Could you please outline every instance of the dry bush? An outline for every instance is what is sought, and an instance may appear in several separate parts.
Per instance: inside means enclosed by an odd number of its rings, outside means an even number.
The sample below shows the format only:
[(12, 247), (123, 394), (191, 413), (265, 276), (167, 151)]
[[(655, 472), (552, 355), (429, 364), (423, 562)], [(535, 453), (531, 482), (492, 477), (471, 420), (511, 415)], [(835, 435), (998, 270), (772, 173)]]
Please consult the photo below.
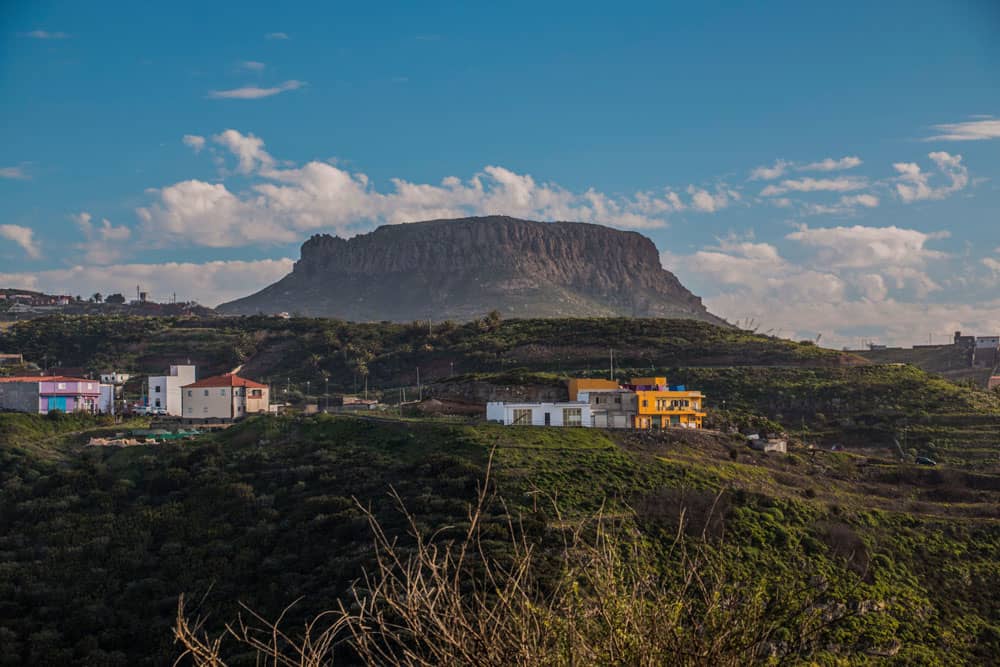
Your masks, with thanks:
[(241, 618), (215, 639), (203, 631), (203, 619), (190, 620), (182, 597), (173, 634), (183, 651), (177, 663), (189, 662), (201, 667), (225, 667), (224, 649), (235, 641), (237, 650), (255, 652), (258, 664), (292, 667), (316, 667), (335, 663), (334, 650), (350, 664), (423, 666), (438, 665), (502, 666), (645, 665), (735, 666), (763, 662), (776, 665), (812, 653), (823, 630), (840, 621), (847, 612), (830, 612), (839, 607), (819, 601), (823, 591), (735, 578), (707, 551), (686, 537), (683, 515), (667, 561), (677, 565), (663, 576), (652, 549), (627, 522), (598, 515), (582, 522), (558, 521), (565, 527), (560, 547), (547, 553), (529, 541), (515, 519), (508, 519), (510, 551), (494, 556), (481, 539), (484, 508), (494, 500), (487, 480), (469, 511), (469, 526), (461, 538), (449, 541), (424, 536), (398, 496), (393, 496), (407, 519), (415, 545), (404, 548), (384, 531), (370, 509), (363, 507), (373, 532), (376, 566), (355, 584), (351, 598), (317, 617), (295, 637), (280, 629), (281, 619), (271, 622), (247, 609), (249, 621)]

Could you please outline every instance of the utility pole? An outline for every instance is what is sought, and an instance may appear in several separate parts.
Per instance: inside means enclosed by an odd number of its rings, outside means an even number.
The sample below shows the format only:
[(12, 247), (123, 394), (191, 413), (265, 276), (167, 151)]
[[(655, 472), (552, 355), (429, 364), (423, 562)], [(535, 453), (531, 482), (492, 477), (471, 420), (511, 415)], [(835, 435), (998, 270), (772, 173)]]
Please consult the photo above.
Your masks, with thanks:
[(610, 375), (609, 379), (614, 381), (614, 353), (613, 348), (610, 348)]
[(420, 381), (420, 376), (419, 367), (416, 367), (416, 382), (418, 390), (418, 401), (422, 399), (422, 387)]

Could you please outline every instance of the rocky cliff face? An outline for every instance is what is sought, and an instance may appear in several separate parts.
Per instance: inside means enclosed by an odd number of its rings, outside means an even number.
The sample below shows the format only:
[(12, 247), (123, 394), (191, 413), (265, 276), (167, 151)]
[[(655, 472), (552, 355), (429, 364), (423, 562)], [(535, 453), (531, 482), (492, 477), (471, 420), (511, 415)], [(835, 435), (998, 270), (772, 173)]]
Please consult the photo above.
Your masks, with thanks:
[(382, 320), (468, 320), (496, 309), (505, 317), (641, 316), (693, 318), (720, 323), (672, 274), (661, 267), (655, 244), (638, 233), (620, 231), (598, 225), (566, 222), (545, 223), (496, 216), (390, 225), (348, 240), (326, 235), (315, 235), (302, 246), (301, 258), (287, 277), (253, 295), (217, 307), (220, 312), (243, 314), (289, 312), (359, 321)]

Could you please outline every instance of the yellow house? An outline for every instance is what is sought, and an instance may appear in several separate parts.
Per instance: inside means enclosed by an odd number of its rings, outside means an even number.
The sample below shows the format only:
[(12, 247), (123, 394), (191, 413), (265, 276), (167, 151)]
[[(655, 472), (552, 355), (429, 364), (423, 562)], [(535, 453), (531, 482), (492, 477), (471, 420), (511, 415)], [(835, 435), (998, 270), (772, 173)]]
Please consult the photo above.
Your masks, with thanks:
[(635, 418), (635, 428), (666, 428), (672, 426), (691, 428), (702, 428), (706, 414), (703, 410), (705, 397), (701, 392), (669, 387), (666, 377), (648, 377), (644, 378), (632, 378), (629, 386), (637, 395), (637, 414)]

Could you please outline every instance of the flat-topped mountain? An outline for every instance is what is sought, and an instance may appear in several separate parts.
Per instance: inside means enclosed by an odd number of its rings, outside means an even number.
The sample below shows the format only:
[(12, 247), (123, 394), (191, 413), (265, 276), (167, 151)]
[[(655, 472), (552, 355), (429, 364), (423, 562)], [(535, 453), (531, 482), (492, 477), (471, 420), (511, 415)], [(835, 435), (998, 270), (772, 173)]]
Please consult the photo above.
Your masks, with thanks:
[(651, 240), (639, 234), (592, 224), (568, 222), (545, 223), (499, 216), (393, 224), (346, 240), (335, 236), (315, 235), (302, 245), (301, 256), (290, 275), (254, 294), (219, 306), (218, 312), (240, 314), (289, 312), (357, 321), (469, 320), (497, 309), (504, 317), (585, 317), (618, 316), (691, 318), (722, 324), (675, 276), (661, 266), (658, 252)]

